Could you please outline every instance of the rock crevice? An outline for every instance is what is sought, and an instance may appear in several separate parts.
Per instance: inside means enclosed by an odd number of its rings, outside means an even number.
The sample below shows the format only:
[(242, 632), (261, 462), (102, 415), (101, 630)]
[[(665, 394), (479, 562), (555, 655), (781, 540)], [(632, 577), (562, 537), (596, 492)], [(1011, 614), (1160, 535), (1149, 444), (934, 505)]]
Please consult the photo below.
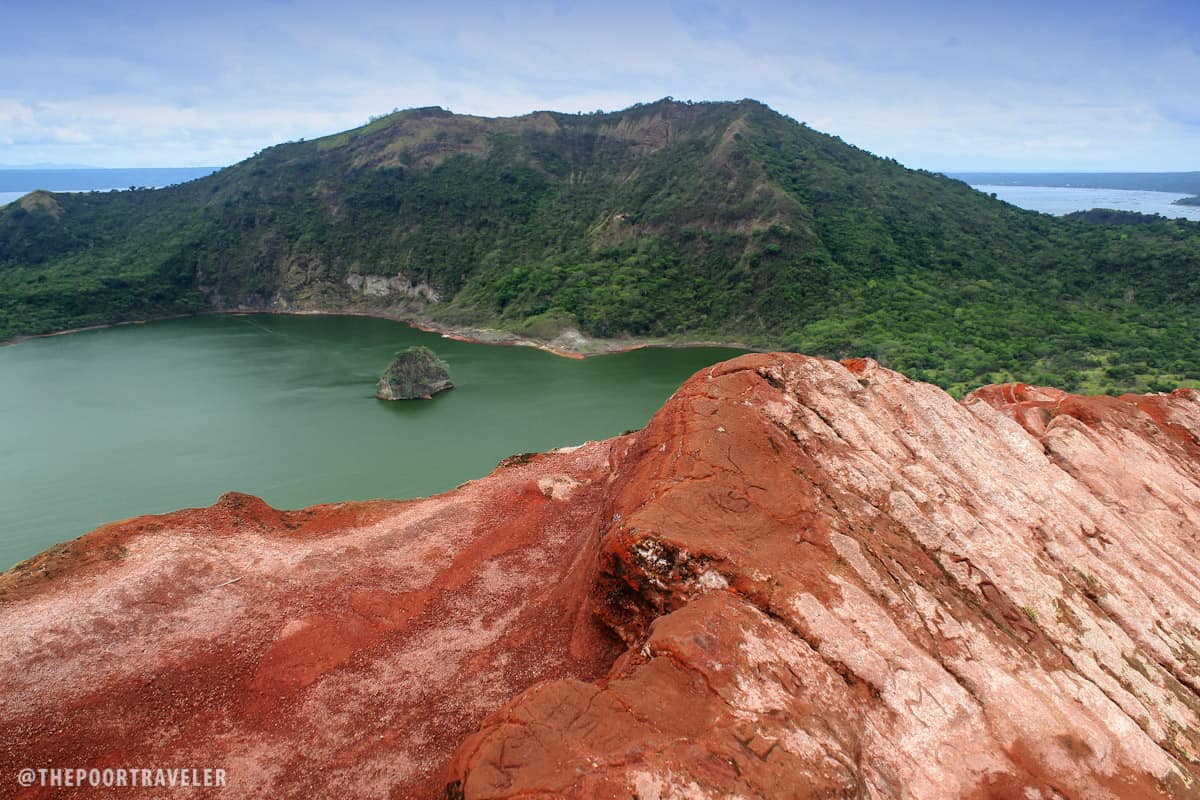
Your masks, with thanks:
[(521, 798), (540, 797), (1199, 798), (1200, 788), (1200, 400), (1192, 389), (1165, 395), (1084, 398), (1020, 384), (982, 388), (960, 402), (864, 359), (840, 363), (788, 354), (759, 354), (704, 369), (681, 387), (643, 430), (603, 443), (508, 460), (492, 475), (437, 498), (278, 511), (239, 495), (214, 507), (112, 525), (0, 577), (0, 724), (2, 764), (96, 764), (168, 756), (227, 766), (235, 780), (219, 797), (283, 796)]
[[(857, 765), (833, 793), (867, 791), (868, 796), (1194, 797), (1198, 729), (1195, 689), (1176, 679), (1197, 675), (1145, 634), (1195, 641), (1186, 620), (1163, 614), (1164, 606), (1134, 581), (1112, 588), (1103, 609), (1076, 587), (1070, 560), (1098, 571), (1175, 577), (1174, 601), (1196, 613), (1187, 521), (1196, 507), (1193, 456), (1184, 447), (1157, 453), (1161, 426), (1146, 426), (1138, 403), (1165, 404), (1180, 431), (1200, 430), (1192, 392), (1166, 398), (1074, 398), (1067, 406), (1090, 438), (1061, 443), (1059, 457), (1069, 465), (1081, 460), (1080, 446), (1134, 451), (1160, 465), (1148, 491), (1173, 516), (1131, 503), (1116, 532), (1109, 501), (1126, 495), (1109, 489), (1098, 497), (1095, 488), (1136, 467), (1119, 458), (1089, 459), (1086, 481), (1046, 454), (1018, 390), (981, 391), (961, 403), (865, 361), (841, 365), (799, 357), (751, 356), (697, 375), (635, 439), (616, 477), (594, 606), (633, 654), (617, 662), (602, 690), (665, 693), (662, 676), (647, 665), (669, 660), (674, 692), (693, 686), (682, 705), (705, 710), (704, 759), (671, 742), (669, 713), (618, 752), (597, 753), (594, 743), (567, 730), (550, 743), (541, 735), (539, 759), (561, 765), (557, 784), (519, 770), (503, 770), (507, 790), (485, 783), (492, 739), (523, 741), (511, 718), (501, 734), (487, 725), (459, 754), (455, 774), (472, 797), (520, 797), (522, 792), (605, 797), (642, 786), (651, 796), (823, 796), (815, 765), (775, 774), (765, 764), (804, 751), (771, 725), (798, 719), (797, 701), (836, 710), (853, 732), (852, 745), (816, 738), (828, 763)], [(757, 624), (802, 649), (844, 687), (835, 701), (801, 682), (792, 694), (771, 685), (774, 701), (750, 716), (762, 758), (742, 763), (732, 748), (722, 758), (735, 769), (726, 776), (710, 755), (745, 743), (731, 733), (748, 709), (682, 673), (698, 669), (695, 651), (701, 641), (720, 652), (729, 677), (747, 682), (731, 653), (745, 647)], [(723, 639), (703, 634), (719, 614), (764, 614)], [(665, 646), (658, 635), (687, 621), (693, 647)], [(539, 685), (511, 706), (552, 701), (556, 684)], [(721, 585), (703, 586), (697, 577), (716, 566)], [(1142, 551), (1153, 529), (1171, 535)], [(1104, 526), (1114, 527), (1108, 547), (1095, 541)], [(770, 666), (781, 671), (795, 664), (787, 659)]]

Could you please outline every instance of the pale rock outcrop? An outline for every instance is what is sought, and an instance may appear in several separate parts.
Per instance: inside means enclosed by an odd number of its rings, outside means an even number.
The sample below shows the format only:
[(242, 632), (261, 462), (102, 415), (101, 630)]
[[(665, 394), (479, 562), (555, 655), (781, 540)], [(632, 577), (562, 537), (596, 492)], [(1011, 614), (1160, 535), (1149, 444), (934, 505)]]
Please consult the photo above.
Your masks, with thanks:
[(355, 294), (373, 298), (400, 297), (410, 300), (419, 300), (429, 304), (437, 304), (441, 299), (439, 293), (426, 282), (415, 282), (401, 271), (393, 275), (349, 273), (345, 279), (345, 283)]
[[(496, 715), (459, 751), (453, 773), (466, 797), (582, 796), (597, 797), (1200, 797), (1200, 660), (1200, 402), (1193, 390), (1142, 398), (1077, 398), (1052, 390), (981, 390), (963, 403), (865, 360), (841, 364), (798, 356), (746, 356), (702, 372), (682, 387), (631, 445), (608, 501), (593, 607), (630, 647), (600, 685), (566, 681), (537, 685)], [(1032, 433), (1019, 425), (1033, 402), (1044, 408)]]
[(1200, 798), (1200, 399), (1192, 389), (1165, 395), (1085, 398), (1021, 385), (982, 388), (961, 401), (862, 359), (841, 363), (788, 354), (747, 355), (702, 371), (682, 386), (641, 432), (538, 456), (514, 456), (488, 477), (426, 501), (347, 504), (280, 513), (246, 496), (228, 496), (215, 507), (118, 523), (24, 563), (0, 578), (0, 775), (24, 766), (186, 763), (226, 767), (230, 785), (201, 797), (688, 798)]

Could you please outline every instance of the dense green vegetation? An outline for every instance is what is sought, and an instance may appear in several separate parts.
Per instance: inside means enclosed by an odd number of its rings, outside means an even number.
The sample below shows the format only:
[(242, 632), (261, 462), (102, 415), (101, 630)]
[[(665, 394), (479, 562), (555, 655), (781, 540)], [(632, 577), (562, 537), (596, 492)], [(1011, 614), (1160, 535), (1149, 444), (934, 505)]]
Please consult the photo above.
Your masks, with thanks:
[(393, 359), (381, 377), (377, 397), (384, 399), (413, 399), (429, 397), (436, 393), (452, 386), (448, 365), (431, 350), (423, 346), (411, 346), (393, 355)]
[[(957, 392), (990, 381), (1016, 379), (1086, 390), (1160, 389), (1199, 380), (1200, 224), (1109, 212), (1059, 219), (1017, 209), (943, 176), (903, 168), (750, 102), (689, 104), (666, 100), (610, 114), (540, 114), (497, 120), (459, 116), (437, 109), (404, 110), (327, 139), (279, 145), (205, 179), (161, 190), (79, 195), (31, 195), (0, 213), (0, 338), (106, 321), (217, 308), (378, 308), (456, 323), (497, 325), (547, 336), (568, 325), (597, 337), (632, 336), (669, 340), (722, 339), (838, 357), (864, 355)], [(442, 301), (423, 309), (404, 296), (366, 296), (345, 281), (349, 275), (397, 275), (434, 288)]]

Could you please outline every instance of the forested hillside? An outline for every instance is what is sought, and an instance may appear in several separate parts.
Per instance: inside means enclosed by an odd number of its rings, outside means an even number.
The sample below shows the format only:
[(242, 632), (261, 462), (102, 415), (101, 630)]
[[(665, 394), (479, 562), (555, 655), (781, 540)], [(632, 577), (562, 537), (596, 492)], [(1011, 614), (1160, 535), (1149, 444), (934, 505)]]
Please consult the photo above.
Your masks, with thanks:
[(429, 108), (401, 111), (324, 139), (278, 145), (209, 177), (167, 189), (74, 195), (36, 193), (0, 211), (0, 339), (82, 325), (216, 308), (367, 310), (452, 324), (494, 325), (547, 338), (574, 326), (592, 337), (630, 336), (658, 340), (721, 339), (837, 357), (863, 355), (955, 391), (1006, 378), (1084, 389), (1157, 389), (1200, 380), (1200, 224), (1121, 216), (1057, 219), (1009, 206), (944, 176), (910, 170), (804, 126), (754, 101), (691, 104), (665, 100), (613, 113), (581, 115), (541, 112), (518, 118), (484, 119)]

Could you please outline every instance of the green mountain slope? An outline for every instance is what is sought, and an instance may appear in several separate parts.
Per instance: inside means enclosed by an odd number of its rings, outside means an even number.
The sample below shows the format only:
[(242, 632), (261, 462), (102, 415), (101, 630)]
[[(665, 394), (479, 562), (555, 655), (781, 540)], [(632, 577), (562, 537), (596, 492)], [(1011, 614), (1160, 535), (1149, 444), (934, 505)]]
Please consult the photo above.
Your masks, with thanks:
[(753, 101), (690, 104), (665, 100), (609, 114), (576, 115), (541, 112), (518, 118), (484, 119), (429, 108), (397, 112), (354, 130), (313, 141), (281, 144), (209, 177), (167, 189), (84, 195), (34, 194), (0, 212), (0, 338), (136, 317), (235, 308), (370, 310), (455, 324), (497, 325), (547, 336), (567, 326), (597, 337), (696, 338), (735, 340), (832, 356), (865, 355), (955, 390), (1007, 377), (1084, 388), (1147, 388), (1200, 380), (1200, 338), (1194, 313), (1200, 298), (1200, 225), (1147, 219), (1132, 224), (1056, 219), (1014, 208), (942, 176), (907, 169), (808, 128)]

